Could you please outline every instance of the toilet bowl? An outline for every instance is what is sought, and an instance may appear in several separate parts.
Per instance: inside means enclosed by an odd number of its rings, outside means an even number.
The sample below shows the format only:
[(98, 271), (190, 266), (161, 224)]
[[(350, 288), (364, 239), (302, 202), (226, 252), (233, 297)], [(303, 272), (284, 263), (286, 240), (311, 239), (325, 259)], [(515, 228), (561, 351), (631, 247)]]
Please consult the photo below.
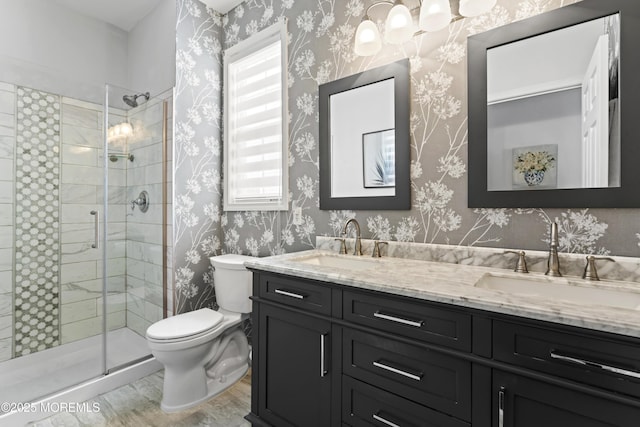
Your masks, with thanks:
[(151, 325), (146, 332), (147, 341), (152, 353), (165, 369), (161, 409), (166, 412), (175, 412), (192, 407), (222, 392), (239, 380), (247, 373), (249, 366), (249, 346), (242, 328), (243, 320), (247, 318), (251, 308), (251, 273), (244, 268), (243, 262), (251, 257), (239, 255), (223, 255), (210, 258), (214, 269), (214, 284), (217, 302), (221, 308), (217, 311), (205, 308), (163, 319)]

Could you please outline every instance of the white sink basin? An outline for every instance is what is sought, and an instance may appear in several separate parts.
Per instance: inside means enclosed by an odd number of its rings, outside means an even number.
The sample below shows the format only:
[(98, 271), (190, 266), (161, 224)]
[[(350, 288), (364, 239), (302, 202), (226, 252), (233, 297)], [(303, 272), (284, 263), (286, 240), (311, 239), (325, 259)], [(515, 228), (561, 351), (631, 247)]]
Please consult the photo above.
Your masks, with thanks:
[(615, 288), (609, 285), (600, 287), (572, 283), (566, 278), (555, 278), (544, 276), (506, 276), (487, 273), (475, 283), (475, 287), (494, 290), (513, 295), (558, 301), (564, 301), (575, 304), (597, 305), (636, 310), (640, 310), (640, 293)]
[(363, 271), (364, 270), (369, 270), (378, 266), (378, 263), (368, 258), (363, 258), (362, 256), (346, 255), (313, 255), (309, 256), (291, 259), (293, 261), (313, 265), (334, 268)]

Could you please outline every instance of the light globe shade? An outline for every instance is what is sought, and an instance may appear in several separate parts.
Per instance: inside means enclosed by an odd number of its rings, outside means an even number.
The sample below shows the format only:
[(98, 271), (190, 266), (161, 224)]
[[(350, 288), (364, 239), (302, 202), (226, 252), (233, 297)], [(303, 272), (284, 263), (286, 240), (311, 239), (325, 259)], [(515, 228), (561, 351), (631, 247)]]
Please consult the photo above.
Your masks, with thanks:
[(419, 26), (421, 30), (431, 32), (438, 31), (448, 26), (452, 18), (451, 9), (449, 0), (424, 0), (420, 10)]
[(411, 14), (408, 8), (402, 4), (396, 4), (389, 12), (385, 24), (385, 40), (389, 43), (398, 44), (403, 43), (411, 39), (415, 32)]
[(459, 9), (460, 15), (467, 17), (472, 17), (476, 16), (481, 15), (490, 11), (496, 4), (497, 0), (460, 0), (460, 5)]
[(367, 19), (362, 21), (359, 25), (356, 32), (354, 50), (357, 55), (362, 56), (373, 56), (381, 50), (382, 44), (380, 34), (377, 26), (372, 21)]

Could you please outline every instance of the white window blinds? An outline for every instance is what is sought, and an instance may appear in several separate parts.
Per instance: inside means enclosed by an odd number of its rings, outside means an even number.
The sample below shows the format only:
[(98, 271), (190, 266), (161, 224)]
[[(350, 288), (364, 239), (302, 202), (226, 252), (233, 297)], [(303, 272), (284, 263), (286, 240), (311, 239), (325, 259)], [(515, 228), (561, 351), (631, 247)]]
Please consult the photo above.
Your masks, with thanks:
[(226, 89), (225, 166), (225, 210), (287, 210), (287, 151), (288, 145), (286, 119), (286, 26), (281, 22), (257, 34), (228, 50), (225, 56), (226, 73), (225, 78)]

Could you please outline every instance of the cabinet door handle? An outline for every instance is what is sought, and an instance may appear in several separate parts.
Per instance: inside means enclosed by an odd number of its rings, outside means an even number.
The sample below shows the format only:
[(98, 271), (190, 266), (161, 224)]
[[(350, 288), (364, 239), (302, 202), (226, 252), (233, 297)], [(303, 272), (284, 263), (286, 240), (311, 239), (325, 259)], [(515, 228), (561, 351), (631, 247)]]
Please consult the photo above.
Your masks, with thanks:
[(391, 427), (401, 427), (401, 426), (386, 419), (376, 414), (374, 414), (372, 415), (373, 419)]
[(327, 334), (321, 334), (320, 337), (320, 350), (321, 354), (320, 361), (320, 377), (324, 377), (326, 376), (328, 372), (326, 368), (326, 342)]
[(411, 373), (406, 371), (389, 365), (378, 361), (372, 362), (373, 366), (398, 374), (417, 381), (420, 381), (424, 373), (421, 372), (417, 374)]
[(604, 364), (566, 355), (561, 354), (555, 350), (550, 350), (550, 357), (553, 359), (559, 360), (570, 363), (593, 368), (601, 370), (608, 372), (630, 377), (635, 378), (640, 378), (640, 372), (633, 371)]
[(403, 318), (396, 316), (383, 313), (377, 310), (373, 315), (374, 317), (407, 325), (415, 327), (422, 327), (425, 321), (419, 320), (419, 321)]
[(94, 243), (90, 246), (93, 248), (99, 249), (99, 212), (95, 210), (93, 210), (89, 213), (94, 216)]
[(505, 387), (501, 385), (498, 395), (498, 427), (504, 427), (504, 416), (505, 394)]
[(303, 299), (307, 296), (299, 294), (280, 289), (275, 289), (274, 293), (289, 297), (299, 299)]

